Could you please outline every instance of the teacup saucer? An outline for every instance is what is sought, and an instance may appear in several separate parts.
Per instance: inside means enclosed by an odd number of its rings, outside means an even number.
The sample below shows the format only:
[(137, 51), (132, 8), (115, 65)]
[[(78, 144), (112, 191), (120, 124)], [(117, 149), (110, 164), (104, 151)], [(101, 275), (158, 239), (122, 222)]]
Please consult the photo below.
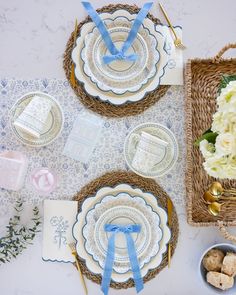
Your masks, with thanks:
[[(149, 123), (144, 123), (137, 126), (129, 133), (125, 140), (124, 147), (124, 154), (125, 160), (130, 169), (137, 174), (144, 177), (149, 178), (153, 178), (160, 177), (168, 173), (175, 165), (178, 158), (179, 153), (178, 144), (175, 135), (166, 127), (158, 123), (154, 123), (148, 122)], [(162, 160), (153, 167), (146, 173), (140, 170), (136, 170), (132, 165), (133, 158), (135, 154), (137, 145), (135, 143), (131, 138), (132, 138), (131, 134), (136, 134), (140, 135), (142, 131), (143, 131), (157, 137), (162, 140), (168, 143), (168, 145), (166, 148), (166, 152)]]
[[(61, 132), (63, 125), (64, 121), (64, 117), (63, 112), (57, 100), (50, 95), (42, 92), (31, 92), (24, 95), (18, 100), (16, 102), (13, 106), (10, 111), (10, 125), (13, 132), (18, 139), (24, 144), (31, 146), (37, 147), (41, 147), (49, 144), (57, 138)], [(21, 113), (27, 105), (35, 95), (47, 98), (52, 104), (52, 108), (49, 114), (43, 131), (39, 138), (35, 138), (23, 131), (19, 128), (13, 124), (15, 120)]]

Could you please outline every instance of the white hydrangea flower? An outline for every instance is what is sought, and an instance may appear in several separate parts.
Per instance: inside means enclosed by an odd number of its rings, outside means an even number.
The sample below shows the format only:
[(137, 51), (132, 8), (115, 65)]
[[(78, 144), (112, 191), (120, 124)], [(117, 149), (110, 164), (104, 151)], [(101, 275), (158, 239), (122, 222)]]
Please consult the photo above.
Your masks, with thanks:
[(220, 94), (217, 98), (217, 102), (219, 109), (219, 111), (224, 111), (228, 112), (229, 111), (233, 111), (233, 113), (236, 109), (236, 81), (232, 81), (228, 83), (228, 85), (224, 88), (223, 88)]
[(206, 169), (207, 174), (213, 177), (218, 178), (225, 178), (227, 177), (225, 173), (225, 172), (227, 165), (227, 157), (225, 157), (214, 155), (214, 156), (207, 159), (206, 160), (203, 164), (205, 171)]
[(216, 153), (219, 156), (231, 155), (235, 155), (236, 153), (236, 147), (235, 136), (232, 134), (228, 132), (229, 133), (222, 133), (217, 136), (215, 145)]
[(225, 172), (226, 177), (230, 179), (236, 179), (236, 156), (230, 156), (229, 158), (228, 156), (228, 161), (227, 166)]
[(228, 126), (225, 126), (224, 113), (222, 112), (216, 112), (213, 116), (212, 128), (210, 129), (214, 132), (219, 133), (225, 132), (225, 128)]
[(219, 133), (226, 133), (228, 132), (234, 134), (236, 137), (236, 111), (234, 112), (216, 112), (213, 116), (212, 128), (210, 129), (214, 132)]
[(200, 150), (204, 158), (206, 158), (206, 159), (213, 156), (214, 155), (214, 151), (215, 149), (213, 144), (208, 142), (206, 139), (205, 139), (201, 141), (199, 145)]
[(235, 112), (231, 112), (225, 113), (224, 112), (223, 119), (225, 123), (225, 131), (228, 132), (229, 132), (235, 136), (236, 136), (236, 109)]

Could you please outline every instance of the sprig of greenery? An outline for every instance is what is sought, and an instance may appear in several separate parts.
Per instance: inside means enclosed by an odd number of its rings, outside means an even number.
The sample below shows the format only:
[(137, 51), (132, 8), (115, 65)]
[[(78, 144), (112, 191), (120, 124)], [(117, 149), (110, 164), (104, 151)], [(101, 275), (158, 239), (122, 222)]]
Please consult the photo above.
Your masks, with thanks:
[(33, 208), (33, 218), (31, 219), (32, 223), (30, 227), (23, 226), (20, 224), (21, 218), (21, 213), (23, 210), (23, 203), (21, 200), (17, 200), (15, 207), (15, 212), (14, 217), (10, 218), (9, 223), (6, 227), (6, 236), (0, 238), (0, 265), (3, 263), (10, 262), (11, 258), (16, 258), (20, 254), (21, 254), (23, 250), (27, 248), (27, 245), (31, 244), (37, 232), (40, 232), (39, 228), (41, 223), (40, 219), (41, 220), (38, 207)]
[(218, 94), (220, 94), (222, 89), (226, 87), (230, 81), (235, 81), (236, 79), (236, 75), (222, 75), (218, 91)]
[(212, 131), (210, 130), (212, 129), (209, 129), (205, 132), (204, 132), (202, 136), (196, 140), (194, 144), (197, 146), (199, 146), (200, 142), (205, 139), (210, 143), (215, 144), (216, 140), (216, 138), (218, 135), (219, 134)]

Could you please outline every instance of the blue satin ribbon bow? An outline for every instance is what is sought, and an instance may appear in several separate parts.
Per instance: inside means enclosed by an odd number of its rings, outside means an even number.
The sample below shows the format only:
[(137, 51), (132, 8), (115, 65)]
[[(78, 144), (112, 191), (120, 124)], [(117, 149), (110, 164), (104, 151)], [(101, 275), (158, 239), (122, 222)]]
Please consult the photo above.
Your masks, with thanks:
[(102, 279), (101, 289), (105, 295), (107, 295), (109, 289), (114, 260), (115, 254), (115, 237), (117, 233), (121, 232), (125, 234), (128, 252), (130, 262), (136, 289), (137, 293), (143, 289), (143, 280), (141, 274), (138, 260), (136, 252), (135, 245), (131, 233), (135, 233), (140, 232), (141, 226), (136, 224), (132, 225), (126, 225), (126, 226), (111, 224), (105, 224), (104, 229), (106, 232), (110, 232), (112, 233), (108, 241), (108, 247), (103, 276)]
[(139, 29), (142, 23), (149, 11), (153, 4), (153, 2), (149, 2), (144, 5), (137, 15), (136, 19), (134, 21), (128, 36), (121, 49), (119, 51), (116, 47), (113, 42), (105, 25), (101, 19), (99, 15), (89, 2), (81, 2), (98, 29), (105, 43), (107, 48), (112, 55), (107, 55), (103, 57), (104, 64), (108, 64), (116, 60), (123, 60), (134, 61), (138, 58), (136, 54), (125, 55), (126, 52), (130, 47), (133, 43), (137, 35)]

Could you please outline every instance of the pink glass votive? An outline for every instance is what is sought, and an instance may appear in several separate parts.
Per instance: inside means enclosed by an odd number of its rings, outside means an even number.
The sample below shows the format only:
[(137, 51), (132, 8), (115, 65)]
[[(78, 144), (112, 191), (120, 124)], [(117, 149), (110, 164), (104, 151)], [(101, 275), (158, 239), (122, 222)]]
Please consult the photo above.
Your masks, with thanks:
[(55, 172), (50, 169), (45, 167), (40, 167), (42, 168), (38, 168), (32, 171), (30, 175), (30, 181), (36, 191), (42, 195), (48, 195), (55, 190), (55, 189), (57, 185), (57, 177), (55, 173)]

